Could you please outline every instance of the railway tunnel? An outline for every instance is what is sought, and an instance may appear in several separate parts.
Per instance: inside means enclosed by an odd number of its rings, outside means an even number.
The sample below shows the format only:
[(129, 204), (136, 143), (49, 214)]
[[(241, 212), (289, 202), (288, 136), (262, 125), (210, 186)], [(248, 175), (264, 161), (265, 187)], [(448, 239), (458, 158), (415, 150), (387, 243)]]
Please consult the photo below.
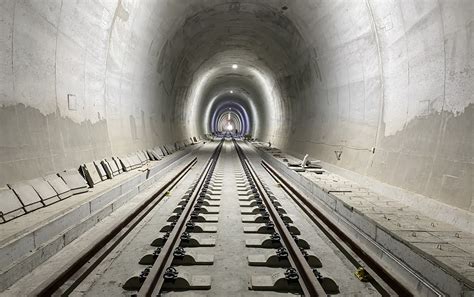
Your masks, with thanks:
[(469, 296), (474, 293), (474, 224), (473, 171), (474, 149), (474, 2), (470, 0), (225, 0), (135, 0), (8, 0), (0, 2), (0, 296), (84, 295), (89, 296), (271, 296), (294, 294), (309, 296), (332, 295), (357, 296)]

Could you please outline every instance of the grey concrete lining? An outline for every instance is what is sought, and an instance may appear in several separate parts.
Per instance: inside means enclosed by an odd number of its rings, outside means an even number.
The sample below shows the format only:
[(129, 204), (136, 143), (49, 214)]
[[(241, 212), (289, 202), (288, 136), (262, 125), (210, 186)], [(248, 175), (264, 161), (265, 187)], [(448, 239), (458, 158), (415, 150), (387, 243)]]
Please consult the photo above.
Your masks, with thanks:
[[(306, 217), (301, 209), (285, 192), (282, 188), (277, 185), (271, 177), (260, 164), (261, 159), (259, 155), (246, 145), (242, 145), (246, 154), (249, 158), (263, 183), (267, 182), (265, 187), (270, 189), (278, 200), (283, 208), (287, 211), (287, 215), (294, 220), (293, 226), (297, 227), (301, 233), (298, 237), (308, 242), (310, 246), (310, 250), (320, 259), (323, 265), (318, 271), (324, 276), (332, 278), (340, 287), (341, 292), (340, 295), (355, 296), (377, 296), (380, 294), (375, 290), (370, 290), (371, 284), (360, 282), (354, 275), (355, 267), (340, 251), (312, 221)], [(367, 291), (360, 291), (364, 286)], [(366, 234), (361, 233), (365, 237), (369, 238)], [(330, 246), (330, 250), (326, 249)]]
[[(438, 287), (440, 289), (455, 296), (459, 295), (467, 289), (465, 286), (470, 287), (470, 291), (474, 289), (474, 281), (471, 276), (463, 271), (456, 271), (454, 267), (438, 260), (423, 250), (408, 242), (403, 239), (390, 230), (354, 208), (354, 212), (351, 211), (352, 207), (346, 204), (335, 196), (322, 191), (318, 185), (301, 175), (287, 168), (285, 164), (264, 151), (257, 149), (262, 158), (276, 168), (288, 178), (300, 186), (317, 201), (322, 201), (325, 208), (330, 209), (330, 218), (337, 221), (341, 225), (345, 225), (354, 230), (358, 230), (369, 236), (372, 240), (386, 251), (388, 251), (408, 266), (418, 273), (418, 276), (404, 272), (402, 267), (397, 262), (392, 260), (386, 263), (392, 263), (402, 269), (396, 269), (396, 273), (401, 275), (405, 274), (404, 279), (411, 283), (414, 289), (418, 288), (424, 291), (417, 291), (421, 294), (427, 290), (426, 285), (423, 285), (423, 281), (419, 279), (421, 276)], [(377, 246), (361, 237), (356, 235), (356, 240), (368, 248), (372, 245), (371, 250), (375, 255), (379, 255), (379, 259), (387, 258), (383, 251), (377, 251)], [(332, 196), (337, 200), (336, 204), (328, 204), (324, 196)], [(350, 236), (354, 236), (354, 232), (350, 232)], [(387, 268), (394, 270), (389, 264)]]
[(96, 166), (93, 161), (89, 162), (84, 164), (84, 165), (87, 170), (88, 175), (89, 173), (91, 184), (88, 186), (92, 187), (96, 187), (95, 186), (103, 181), (103, 179), (97, 169)]
[[(128, 250), (122, 250), (121, 257), (122, 262), (110, 269), (109, 265), (110, 261), (120, 261), (111, 253), (111, 259), (107, 259), (102, 263), (98, 274), (91, 274), (84, 282), (78, 290), (89, 290), (89, 286), (102, 288), (106, 286), (106, 290), (102, 293), (107, 296), (114, 296), (123, 292), (121, 286), (121, 281), (125, 281), (135, 271), (139, 272), (141, 268), (138, 261), (142, 255), (148, 253), (154, 249), (150, 244), (158, 235), (157, 226), (164, 226), (169, 215), (176, 206), (177, 201), (182, 197), (188, 187), (198, 175), (198, 170), (192, 170), (188, 178), (183, 179), (180, 183), (181, 186), (176, 188), (158, 204), (159, 211), (151, 212), (137, 228), (132, 231), (133, 236), (128, 237), (119, 245), (119, 249), (125, 246), (129, 246)], [(133, 200), (126, 199), (126, 205), (118, 210), (117, 213), (100, 222), (97, 226), (90, 230), (74, 243), (68, 246), (41, 266), (37, 268), (40, 272), (34, 271), (32, 276), (29, 274), (19, 281), (29, 283), (32, 281), (38, 283), (38, 278), (44, 280), (48, 272), (54, 270), (54, 264), (49, 263), (58, 263), (61, 265), (72, 255), (76, 254), (78, 249), (83, 248), (88, 245), (84, 243), (98, 237), (98, 234), (102, 234), (110, 224), (121, 220), (123, 216), (145, 199), (152, 193), (154, 188), (165, 183), (167, 179), (173, 172), (170, 170), (166, 170), (161, 174), (149, 178), (156, 180), (156, 184), (144, 191), (139, 193)], [(198, 158), (198, 168), (204, 166), (211, 150), (203, 150), (196, 151)], [(108, 282), (103, 283), (94, 281), (98, 277), (111, 277), (119, 281), (112, 285)], [(21, 294), (27, 292), (30, 288), (26, 288), (22, 285), (15, 284), (16, 290), (20, 287)], [(149, 228), (141, 236), (137, 236), (133, 233), (139, 232), (143, 232), (143, 228)], [(88, 292), (89, 295), (96, 296), (93, 292)], [(169, 174), (163, 179), (163, 174)], [(10, 293), (11, 288), (4, 293)], [(192, 160), (190, 156), (187, 160)], [(60, 257), (60, 260), (54, 259)]]
[(33, 188), (33, 187), (26, 183), (23, 183), (20, 182), (8, 185), (16, 194), (24, 206), (27, 211), (31, 211), (41, 207), (44, 206), (39, 196)]
[(140, 184), (143, 180), (143, 175), (138, 175), (132, 178), (134, 179), (128, 180), (125, 184), (131, 189), (125, 189), (120, 185), (112, 190), (107, 192), (102, 195), (101, 199), (95, 199), (88, 202), (88, 207), (91, 214), (101, 209), (112, 201), (116, 199), (122, 195), (132, 190)]
[(105, 160), (104, 158), (104, 163), (108, 166), (111, 172), (112, 178), (117, 175), (121, 173), (115, 162), (115, 161), (110, 158), (106, 158)]
[(0, 275), (1, 282), (0, 283), (0, 292), (4, 290), (16, 281), (23, 275), (29, 272), (35, 267), (39, 265), (62, 249), (64, 246), (64, 241), (63, 237), (56, 237), (50, 241), (47, 247), (40, 252), (36, 252), (28, 254), (24, 257), (23, 261), (19, 262), (15, 267), (4, 267)]
[[(219, 219), (217, 223), (211, 225), (217, 227), (217, 234), (199, 234), (194, 237), (216, 239), (216, 246), (211, 248), (205, 247), (190, 248), (186, 251), (214, 255), (214, 264), (210, 266), (181, 266), (177, 267), (180, 273), (189, 273), (193, 275), (210, 274), (212, 278), (212, 285), (210, 290), (202, 292), (191, 291), (185, 292), (171, 292), (165, 294), (172, 296), (292, 296), (286, 292), (263, 292), (248, 290), (248, 282), (252, 275), (270, 275), (283, 269), (249, 266), (247, 256), (259, 251), (245, 247), (245, 236), (238, 236), (243, 234), (244, 225), (240, 221), (240, 206), (238, 192), (235, 181), (235, 175), (241, 172), (240, 162), (232, 148), (231, 143), (227, 142), (223, 149), (221, 158), (216, 169), (218, 173), (222, 172), (222, 189)], [(176, 208), (176, 204), (188, 188), (184, 185), (173, 190), (160, 207), (160, 211), (150, 215), (150, 220), (131, 232), (135, 233), (120, 246), (120, 253), (112, 255), (105, 260), (96, 271), (97, 273), (90, 274), (77, 290), (79, 294), (90, 296), (111, 295), (120, 295), (124, 293), (121, 286), (125, 280), (140, 273), (144, 266), (137, 263), (142, 256), (153, 251), (149, 243), (159, 236), (156, 232), (157, 227), (165, 225), (171, 211)], [(353, 268), (350, 264), (346, 266), (331, 248), (326, 245), (324, 241), (314, 234), (312, 229), (307, 227), (309, 223), (305, 221), (307, 236), (312, 241), (315, 251), (323, 252), (327, 259), (325, 263), (328, 267), (321, 269), (326, 275), (334, 278), (348, 296), (377, 296), (376, 292), (367, 284), (359, 281), (353, 275)], [(15, 283), (15, 289), (10, 292), (21, 292), (29, 289)], [(184, 183), (191, 184), (192, 179), (184, 179)], [(297, 212), (293, 212), (293, 216), (297, 218)], [(48, 271), (47, 267), (43, 267), (42, 271)]]
[(393, 236), (393, 234), (378, 227), (377, 232), (376, 241), (392, 253), (400, 258), (412, 268), (419, 272), (422, 276), (438, 287), (438, 288), (452, 296), (460, 296), (465, 289), (460, 280), (465, 278), (460, 274), (447, 267), (446, 266), (434, 261), (434, 258), (419, 249), (414, 248), (412, 244), (408, 244), (398, 238)]
[(99, 160), (95, 161), (93, 161), (93, 165), (94, 164), (97, 171), (97, 172), (102, 180), (106, 180), (107, 178), (107, 176), (105, 170), (101, 164)]
[[(136, 171), (131, 171), (133, 172), (126, 175), (122, 175), (118, 178), (107, 183), (85, 195), (79, 195), (74, 197), (75, 200), (92, 201), (98, 200), (93, 197), (101, 197), (106, 200), (114, 197), (110, 196), (118, 194), (110, 191), (120, 191), (120, 193), (125, 193), (145, 180), (144, 172)], [(8, 225), (2, 226), (2, 237), (1, 241), (3, 245), (8, 238), (18, 236), (16, 229), (23, 230), (20, 232), (32, 232), (25, 224), (28, 220), (25, 218), (21, 218), (26, 222), (21, 222), (19, 221), (15, 222), (15, 226), (12, 226), (13, 221)], [(158, 162), (153, 168), (153, 175), (166, 166), (183, 156), (186, 152), (180, 152)], [(60, 208), (60, 206), (65, 205), (64, 202), (70, 203), (69, 207), (76, 205), (75, 201), (69, 200), (65, 200), (60, 204), (40, 210), (46, 213), (44, 220), (50, 224), (51, 214), (48, 213), (56, 214), (58, 210), (55, 208)], [(30, 221), (29, 224), (34, 229), (40, 228)], [(86, 206), (89, 208), (95, 208), (95, 204)], [(9, 234), (5, 239), (5, 232)], [(34, 214), (39, 215), (39, 211)]]
[(46, 205), (58, 201), (59, 199), (58, 195), (49, 183), (43, 178), (37, 178), (25, 182), (29, 183), (32, 186), (41, 198)]
[(3, 211), (6, 213), (3, 213), (3, 220), (7, 221), (13, 219), (17, 217), (25, 214), (25, 211), (22, 204), (18, 198), (12, 190), (8, 188), (0, 188), (0, 198), (2, 199), (3, 207)]
[[(307, 154), (324, 162), (325, 168), (398, 200), (422, 213), (470, 232), (474, 229), (474, 96), (474, 0), (242, 0), (144, 1), (140, 0), (50, 1), (27, 1), (5, 0), (0, 6), (0, 185), (23, 181), (110, 156), (124, 156), (124, 164), (129, 168), (138, 162), (134, 152), (166, 143), (163, 152), (188, 144), (191, 137), (209, 135), (213, 130), (213, 117), (229, 107), (243, 109), (251, 138), (266, 141), (295, 154)], [(71, 197), (71, 192), (56, 180), (50, 180), (62, 200)], [(334, 198), (309, 188), (336, 209)], [(334, 184), (321, 185), (322, 192), (329, 191)]]
[(339, 167), (325, 162), (321, 162), (325, 168), (332, 172), (354, 181), (363, 186), (376, 192), (388, 197), (397, 197), (397, 200), (411, 207), (424, 214), (441, 221), (447, 222), (463, 230), (472, 232), (474, 229), (474, 213), (448, 205), (444, 203), (428, 198), (416, 193), (381, 182), (377, 180)]
[(336, 199), (336, 206), (333, 210), (345, 218), (356, 226), (360, 230), (372, 238), (376, 238), (377, 226), (372, 220), (368, 220), (361, 214), (355, 211), (346, 204)]
[[(177, 161), (182, 163), (183, 157), (199, 147), (200, 146), (177, 152), (152, 166), (155, 174), (146, 180), (146, 172), (136, 171), (121, 175), (122, 179), (116, 178), (114, 186), (103, 182), (97, 193), (90, 192), (82, 195), (81, 204), (71, 206), (58, 212), (53, 210), (48, 218), (25, 229), (25, 224), (16, 224), (23, 230), (2, 239), (2, 245), (0, 249), (0, 265), (5, 268), (0, 271), (0, 282), (3, 290), (32, 269), (56, 252), (58, 248), (57, 241), (59, 237), (62, 242), (59, 249), (70, 243), (76, 238), (110, 214), (139, 193), (147, 189), (152, 183), (158, 179), (157, 174), (162, 170)], [(79, 203), (80, 196), (74, 196), (70, 199), (77, 198)], [(143, 182), (147, 182), (147, 186), (142, 186)]]
[[(89, 200), (103, 195), (107, 193), (107, 184), (100, 189), (71, 197), (32, 213), (32, 217), (23, 217), (9, 223), (1, 228), (2, 232), (2, 245), (12, 239), (18, 238), (24, 233), (28, 233), (42, 228), (44, 224), (51, 224), (55, 219), (59, 219), (64, 213), (73, 212), (79, 205), (88, 211), (89, 207)], [(125, 176), (121, 179), (109, 184), (113, 188), (117, 186), (120, 187), (119, 182), (128, 183), (135, 178), (136, 173), (128, 175), (128, 178)]]
[(44, 177), (44, 178), (53, 188), (57, 194), (60, 199), (64, 199), (68, 198), (72, 195), (71, 190), (67, 184), (56, 174), (50, 174)]
[[(251, 135), (296, 153), (306, 153), (340, 167), (472, 213), (474, 206), (472, 197), (473, 149), (473, 27), (474, 3), (469, 0), (320, 1), (308, 0), (292, 1), (262, 0), (234, 1), (217, 0), (173, 1), (96, 1), (87, 4), (53, 0), (49, 3), (7, 0), (1, 7), (1, 39), (0, 137), (3, 145), (0, 152), (0, 183), (4, 184), (33, 178), (112, 155), (124, 155), (163, 143), (189, 143), (190, 137), (211, 133), (211, 118), (219, 103), (231, 102), (241, 105), (248, 113)], [(442, 215), (441, 205), (436, 211)]]

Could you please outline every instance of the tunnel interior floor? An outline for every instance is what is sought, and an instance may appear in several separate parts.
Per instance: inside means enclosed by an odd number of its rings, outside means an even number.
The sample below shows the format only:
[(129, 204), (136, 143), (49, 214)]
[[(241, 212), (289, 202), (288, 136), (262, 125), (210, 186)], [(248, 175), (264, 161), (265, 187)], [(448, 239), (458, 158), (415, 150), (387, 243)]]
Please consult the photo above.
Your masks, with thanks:
[[(246, 239), (267, 238), (259, 234), (244, 234), (244, 227), (255, 223), (244, 223), (236, 180), (242, 173), (242, 168), (231, 141), (226, 141), (215, 171), (222, 177), (222, 188), (219, 192), (218, 222), (204, 224), (216, 226), (218, 231), (213, 234), (198, 234), (199, 238), (216, 240), (216, 247), (193, 247), (191, 252), (214, 256), (214, 264), (209, 266), (179, 266), (180, 271), (193, 275), (212, 275), (212, 288), (207, 291), (170, 292), (163, 294), (167, 296), (265, 296), (289, 295), (286, 293), (249, 291), (249, 280), (254, 275), (271, 275), (283, 269), (279, 268), (248, 266), (248, 255), (263, 253), (262, 249), (246, 247)], [(154, 248), (149, 244), (160, 235), (160, 227), (167, 224), (167, 220), (180, 199), (198, 175), (216, 143), (208, 143), (193, 153), (199, 159), (190, 176), (186, 178), (159, 203), (157, 211), (149, 214), (116, 249), (75, 290), (70, 296), (130, 296), (131, 294), (122, 289), (123, 283), (131, 276), (140, 272), (144, 267), (137, 262), (143, 255), (151, 253)], [(301, 231), (301, 235), (310, 243), (312, 251), (320, 258), (324, 265), (320, 272), (336, 281), (344, 295), (357, 296), (379, 296), (378, 292), (369, 284), (361, 282), (354, 275), (354, 268), (343, 256), (315, 227), (277, 185), (273, 182), (268, 174), (261, 168), (256, 169), (263, 181), (268, 184), (290, 216)], [(113, 213), (12, 286), (1, 296), (22, 295), (27, 294), (27, 288), (33, 288), (54, 272), (56, 268), (69, 260), (109, 226), (118, 220), (131, 208), (154, 189), (148, 189)], [(256, 168), (261, 159), (256, 153), (246, 147), (246, 152)]]
[[(376, 226), (373, 230), (367, 227), (365, 231), (376, 239), (378, 227), (398, 241), (407, 244), (410, 248), (407, 253), (413, 251), (436, 261), (437, 265), (449, 270), (452, 275), (463, 280), (467, 283), (474, 284), (474, 235), (474, 231), (470, 232), (466, 229), (432, 218), (425, 214), (430, 212), (429, 208), (423, 213), (395, 198), (380, 194), (359, 184), (352, 180), (327, 170), (322, 174), (306, 171), (297, 173), (303, 181), (316, 187), (331, 198), (323, 202), (329, 204), (334, 208), (337, 200), (349, 210), (351, 217), (355, 213), (369, 219)], [(290, 163), (301, 162), (301, 160), (276, 148), (268, 148), (268, 144), (254, 143), (255, 147), (269, 158), (288, 170), (287, 159)], [(393, 245), (394, 250), (399, 248)]]

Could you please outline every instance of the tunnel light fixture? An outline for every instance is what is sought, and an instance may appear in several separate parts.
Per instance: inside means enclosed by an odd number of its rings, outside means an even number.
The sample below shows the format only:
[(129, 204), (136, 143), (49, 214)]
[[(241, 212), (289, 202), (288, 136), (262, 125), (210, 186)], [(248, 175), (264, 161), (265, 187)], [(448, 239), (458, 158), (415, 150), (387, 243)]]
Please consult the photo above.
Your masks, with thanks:
[(233, 90), (231, 90), (230, 93), (233, 94)]
[(229, 131), (233, 130), (233, 126), (229, 123), (226, 127), (227, 130)]
[(233, 69), (237, 69), (238, 67), (238, 65), (237, 64), (233, 64), (232, 67)]

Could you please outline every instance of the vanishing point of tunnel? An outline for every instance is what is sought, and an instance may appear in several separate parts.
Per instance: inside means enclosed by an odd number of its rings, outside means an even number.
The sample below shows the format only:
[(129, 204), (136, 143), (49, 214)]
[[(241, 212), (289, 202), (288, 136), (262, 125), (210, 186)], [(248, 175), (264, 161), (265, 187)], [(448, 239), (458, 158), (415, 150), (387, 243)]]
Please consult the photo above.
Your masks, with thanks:
[(474, 0), (4, 0), (0, 2), (0, 296), (449, 296), (474, 296)]

